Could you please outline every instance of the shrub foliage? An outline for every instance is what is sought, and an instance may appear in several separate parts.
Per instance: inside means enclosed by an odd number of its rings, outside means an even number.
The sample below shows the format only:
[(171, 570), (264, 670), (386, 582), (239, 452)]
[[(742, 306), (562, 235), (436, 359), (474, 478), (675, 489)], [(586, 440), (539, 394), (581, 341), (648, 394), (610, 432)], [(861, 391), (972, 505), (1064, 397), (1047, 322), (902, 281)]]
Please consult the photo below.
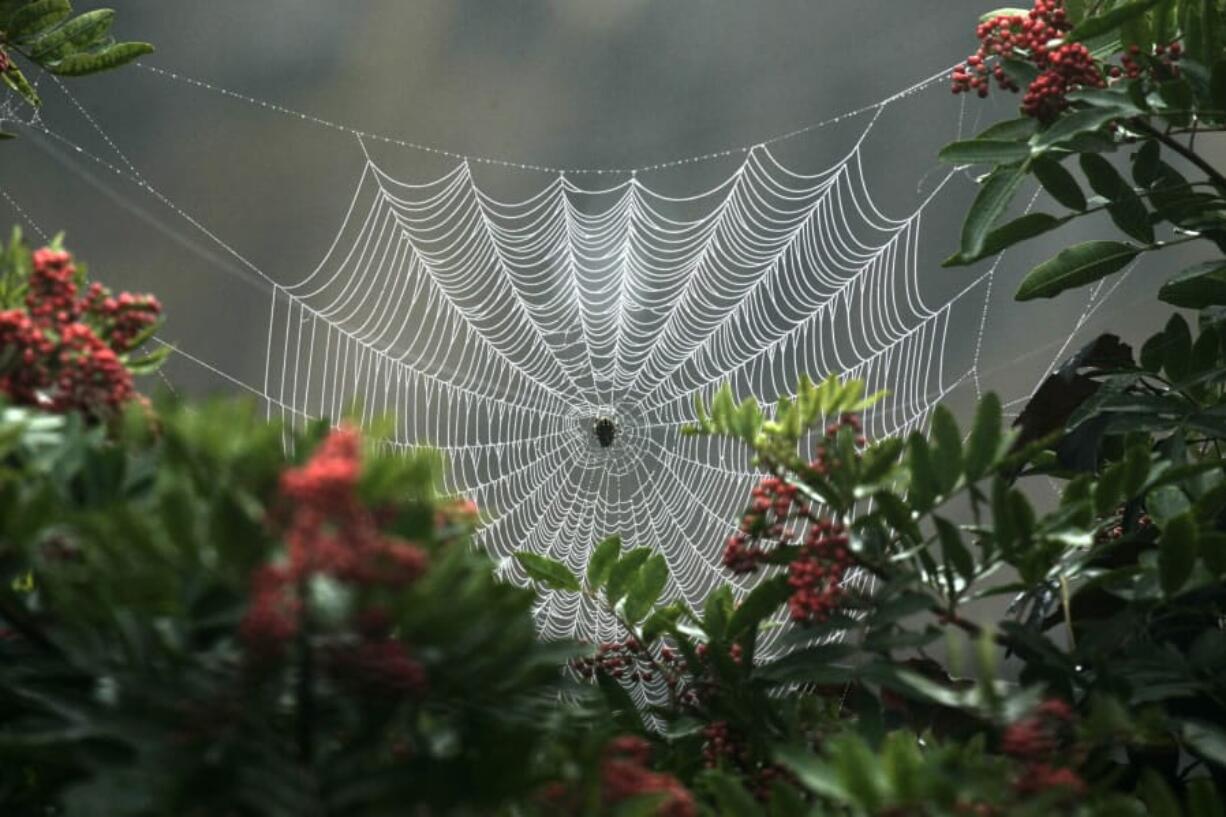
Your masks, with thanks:
[[(729, 578), (696, 609), (669, 598), (666, 559), (609, 533), (582, 575), (538, 554), (515, 555), (538, 589), (585, 596), (608, 609), (620, 631), (602, 645), (538, 641), (532, 624), (535, 589), (510, 587), (471, 542), (478, 509), (437, 492), (437, 460), (427, 452), (389, 454), (375, 430), (277, 427), (236, 402), (146, 404), (130, 390), (98, 389), (155, 364), (129, 356), (156, 324), (156, 309), (128, 328), (80, 301), (94, 292), (58, 246), (32, 254), (15, 239), (5, 256), (0, 326), (20, 326), (0, 355), (0, 802), (8, 814), (394, 814), (847, 816), (1048, 815), (1219, 817), (1226, 812), (1226, 636), (1226, 298), (1222, 282), (1226, 181), (1192, 141), (1226, 118), (1222, 11), (1216, 0), (1039, 1), (1030, 9), (998, 9), (978, 23), (979, 50), (951, 77), (956, 93), (1019, 92), (1022, 116), (944, 150), (951, 163), (989, 166), (951, 265), (971, 265), (1098, 210), (1123, 234), (1064, 249), (1025, 277), (1018, 298), (1051, 297), (1119, 272), (1134, 259), (1182, 243), (1204, 248), (1207, 260), (1162, 282), (1160, 298), (1186, 310), (1137, 350), (1109, 333), (1091, 341), (1042, 384), (1011, 426), (996, 396), (984, 395), (968, 423), (938, 406), (925, 430), (903, 438), (866, 439), (858, 417), (877, 400), (854, 381), (799, 379), (794, 395), (767, 407), (724, 390), (697, 405), (689, 434), (728, 437), (751, 449), (764, 475), (729, 541), (711, 544)], [(1061, 212), (1011, 215), (1014, 199), (1031, 174)], [(83, 322), (110, 365), (101, 375), (64, 347)], [(67, 310), (40, 310), (46, 297), (66, 297)]]

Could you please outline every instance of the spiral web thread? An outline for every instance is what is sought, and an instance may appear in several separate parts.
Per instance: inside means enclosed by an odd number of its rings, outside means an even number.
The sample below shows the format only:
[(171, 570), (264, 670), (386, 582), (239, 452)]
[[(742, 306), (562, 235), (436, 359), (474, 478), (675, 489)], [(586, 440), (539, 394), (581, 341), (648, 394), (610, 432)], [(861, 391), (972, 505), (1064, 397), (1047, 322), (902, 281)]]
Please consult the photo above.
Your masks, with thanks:
[[(665, 596), (700, 608), (708, 590), (728, 577), (720, 563), (722, 546), (759, 475), (740, 444), (681, 435), (696, 396), (706, 400), (726, 381), (739, 395), (785, 396), (803, 371), (816, 378), (835, 371), (892, 395), (868, 420), (871, 435), (892, 434), (917, 426), (934, 403), (971, 373), (943, 370), (951, 312), (965, 297), (983, 304), (983, 278), (942, 304), (928, 305), (919, 290), (917, 256), (922, 213), (935, 194), (901, 220), (886, 216), (874, 203), (863, 175), (862, 139), (833, 167), (811, 176), (788, 169), (764, 145), (749, 149), (733, 174), (706, 191), (686, 197), (665, 196), (633, 176), (615, 185), (586, 187), (560, 172), (523, 201), (500, 201), (480, 189), (466, 160), (433, 181), (411, 185), (390, 177), (368, 156), (347, 217), (329, 254), (314, 272), (296, 284), (276, 287), (270, 306), (266, 391), (289, 423), (303, 417), (336, 417), (355, 397), (366, 417), (395, 417), (394, 445), (438, 447), (448, 459), (447, 489), (473, 498), (488, 517), (478, 541), (497, 558), (522, 550), (553, 557), (581, 574), (592, 546), (611, 532), (666, 555), (672, 576)], [(603, 638), (616, 628), (595, 605), (576, 593), (548, 593), (537, 612), (544, 634)], [(619, 436), (605, 449), (592, 433), (598, 417), (613, 418)], [(503, 569), (515, 582), (527, 581), (518, 564), (506, 559)]]
[[(293, 425), (315, 418), (337, 418), (356, 401), (365, 420), (391, 416), (395, 423), (391, 446), (439, 448), (447, 459), (446, 488), (476, 500), (486, 519), (477, 537), (513, 582), (528, 580), (510, 554), (522, 550), (558, 558), (580, 574), (596, 541), (618, 532), (629, 547), (646, 546), (665, 554), (672, 574), (664, 596), (700, 608), (709, 589), (729, 579), (719, 560), (752, 486), (761, 478), (740, 443), (679, 434), (693, 416), (692, 402), (729, 381), (735, 394), (773, 400), (790, 393), (799, 375), (856, 377), (891, 395), (864, 418), (872, 438), (923, 427), (931, 407), (963, 382), (979, 383), (979, 353), (995, 266), (936, 303), (921, 291), (918, 262), (922, 217), (957, 171), (945, 175), (910, 214), (889, 217), (875, 203), (865, 176), (865, 140), (886, 107), (933, 84), (931, 78), (874, 105), (743, 148), (629, 170), (563, 169), (463, 156), (353, 129), (145, 65), (158, 75), (352, 135), (365, 154), (365, 164), (331, 248), (312, 274), (293, 284), (279, 283), (151, 185), (81, 104), (56, 83), (119, 161), (90, 152), (41, 119), (23, 123), (32, 133), (60, 143), (151, 195), (266, 284), (270, 291), (264, 384), (248, 384), (180, 348), (181, 355), (265, 399), (269, 411)], [(813, 175), (788, 168), (774, 151), (781, 140), (855, 117), (865, 120), (859, 137), (837, 163)], [(537, 615), (544, 634), (602, 640), (618, 636), (618, 624), (579, 594), (545, 593)], [(728, 177), (693, 195), (671, 196), (642, 181), (649, 171), (735, 155), (741, 159)], [(366, 150), (375, 141), (454, 158), (453, 168), (424, 183), (405, 183), (385, 172)], [(541, 177), (537, 191), (521, 200), (502, 201), (481, 189), (471, 170), (478, 163)], [(969, 365), (948, 370), (950, 323), (964, 336), (978, 333)], [(597, 417), (613, 418), (618, 436), (606, 449), (592, 432)], [(1074, 332), (1103, 303), (1096, 290)], [(733, 580), (735, 594), (747, 592), (753, 579)]]

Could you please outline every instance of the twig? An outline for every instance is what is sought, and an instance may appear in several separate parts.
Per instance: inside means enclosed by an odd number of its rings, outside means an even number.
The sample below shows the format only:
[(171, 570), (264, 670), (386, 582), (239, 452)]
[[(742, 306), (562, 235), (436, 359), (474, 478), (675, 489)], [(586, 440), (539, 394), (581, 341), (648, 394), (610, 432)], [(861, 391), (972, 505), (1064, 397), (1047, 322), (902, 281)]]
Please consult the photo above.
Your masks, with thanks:
[(1201, 156), (1174, 138), (1157, 130), (1140, 118), (1129, 119), (1129, 126), (1139, 132), (1144, 133), (1157, 140), (1184, 158), (1203, 172), (1222, 190), (1226, 190), (1226, 176), (1224, 176)]

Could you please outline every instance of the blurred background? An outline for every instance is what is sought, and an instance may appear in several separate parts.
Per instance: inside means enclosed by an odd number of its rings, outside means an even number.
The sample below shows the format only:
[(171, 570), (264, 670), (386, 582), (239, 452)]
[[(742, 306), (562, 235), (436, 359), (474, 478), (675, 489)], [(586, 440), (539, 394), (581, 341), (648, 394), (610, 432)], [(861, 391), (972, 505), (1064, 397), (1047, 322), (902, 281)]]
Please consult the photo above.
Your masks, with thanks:
[[(45, 132), (19, 127), (21, 139), (0, 146), (0, 218), (49, 234), (61, 230), (95, 275), (117, 287), (156, 291), (166, 303), (169, 322), (163, 337), (199, 359), (171, 358), (164, 375), (178, 390), (194, 394), (258, 385), (263, 378), (270, 287), (254, 270), (284, 284), (302, 279), (315, 267), (337, 233), (366, 159), (352, 134), (253, 102), (259, 100), (348, 127), (464, 154), (560, 168), (627, 168), (744, 146), (861, 108), (947, 69), (970, 52), (982, 1), (662, 0), (371, 0), (346, 4), (306, 0), (212, 0), (208, 3), (129, 0), (119, 9), (118, 36), (152, 41), (159, 50), (139, 66), (70, 83), (71, 98), (43, 78)], [(1127, 327), (1135, 340), (1165, 319), (1150, 307), (1158, 279), (1138, 268), (1108, 299), (1079, 292), (1051, 302), (1010, 304), (1019, 276), (1047, 252), (1032, 247), (1004, 259), (990, 294), (982, 360), (983, 384), (1015, 400), (1027, 395), (1066, 342), (1090, 338), (1104, 325)], [(933, 158), (940, 145), (1010, 112), (1014, 99), (983, 103), (952, 97), (943, 82), (891, 106), (865, 142), (866, 172), (881, 210), (906, 218), (946, 172)], [(965, 286), (980, 270), (942, 270), (937, 263), (955, 248), (961, 217), (975, 189), (970, 177), (957, 177), (924, 213), (920, 266), (934, 304)], [(795, 171), (816, 172), (839, 160), (863, 130), (863, 117), (779, 142), (776, 153)], [(733, 156), (642, 175), (647, 184), (677, 195), (705, 189), (728, 175), (739, 159)], [(372, 143), (375, 159), (392, 174), (409, 181), (436, 178), (457, 160), (388, 143)], [(476, 178), (495, 195), (525, 195), (550, 181), (545, 172), (479, 165)], [(975, 316), (955, 322), (948, 340), (951, 355), (966, 355), (979, 340)], [(1107, 227), (1090, 222), (1078, 228), (1086, 237), (1109, 237)], [(234, 92), (230, 95), (163, 74), (167, 71)]]

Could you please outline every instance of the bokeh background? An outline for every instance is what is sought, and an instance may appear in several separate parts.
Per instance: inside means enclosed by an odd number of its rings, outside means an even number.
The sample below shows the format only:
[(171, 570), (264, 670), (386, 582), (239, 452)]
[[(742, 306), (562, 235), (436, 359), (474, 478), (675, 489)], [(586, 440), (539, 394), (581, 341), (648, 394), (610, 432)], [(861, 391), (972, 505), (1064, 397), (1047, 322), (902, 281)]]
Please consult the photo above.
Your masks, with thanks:
[[(757, 142), (870, 104), (951, 66), (972, 50), (974, 21), (987, 6), (974, 0), (755, 0), (364, 0), (360, 3), (289, 0), (128, 1), (119, 10), (118, 35), (157, 44), (146, 64), (346, 126), (465, 154), (569, 168), (635, 167)], [(319, 262), (338, 229), (365, 159), (353, 135), (139, 67), (68, 83), (71, 98), (43, 77), (45, 131), (18, 127), (21, 139), (0, 146), (0, 218), (50, 233), (67, 230), (70, 245), (100, 277), (118, 287), (157, 291), (170, 317), (164, 337), (200, 360), (172, 358), (164, 376), (179, 391), (196, 394), (260, 384), (263, 374), (269, 292), (252, 267), (283, 283), (300, 280)], [(1006, 257), (992, 291), (982, 363), (983, 383), (1015, 401), (1027, 395), (1075, 330), (1074, 344), (1107, 324), (1138, 338), (1165, 318), (1150, 306), (1159, 279), (1142, 266), (1106, 300), (1082, 292), (1049, 302), (1012, 306), (1010, 296), (1021, 274), (1046, 253), (1038, 247)], [(880, 206), (891, 215), (907, 216), (944, 171), (933, 158), (939, 145), (1009, 112), (1012, 100), (985, 105), (954, 98), (940, 85), (892, 106), (866, 142), (867, 169)], [(934, 301), (966, 284), (975, 270), (941, 270), (937, 263), (955, 247), (960, 220), (975, 187), (967, 177), (954, 179), (925, 215), (922, 260)], [(841, 156), (864, 122), (856, 119), (781, 142), (778, 151), (796, 170), (819, 171)], [(451, 158), (377, 143), (377, 161), (405, 180), (432, 178), (455, 164)], [(705, 188), (728, 174), (735, 160), (714, 160), (656, 174), (646, 181), (679, 193)], [(548, 180), (536, 172), (480, 165), (476, 174), (496, 194), (516, 195), (539, 188)], [(950, 336), (951, 354), (967, 352), (979, 331), (972, 319)], [(1089, 222), (1067, 236), (1107, 237), (1107, 226)]]

